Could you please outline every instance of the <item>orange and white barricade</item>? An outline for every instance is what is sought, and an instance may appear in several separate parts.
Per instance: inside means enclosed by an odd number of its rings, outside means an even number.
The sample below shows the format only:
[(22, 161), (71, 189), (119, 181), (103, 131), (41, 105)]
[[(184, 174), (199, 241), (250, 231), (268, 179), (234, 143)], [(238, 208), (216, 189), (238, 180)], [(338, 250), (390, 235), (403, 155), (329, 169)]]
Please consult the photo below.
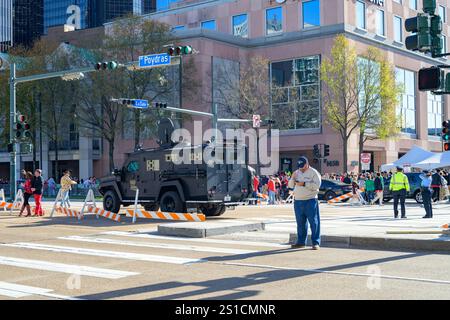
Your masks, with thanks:
[(450, 223), (446, 224), (445, 223), (442, 227), (442, 228), (447, 229), (449, 229), (450, 227)]
[(56, 208), (56, 211), (63, 213), (67, 216), (70, 217), (74, 217), (80, 219), (81, 219), (80, 216), (81, 216), (79, 212), (75, 210), (63, 207), (60, 207)]
[(88, 212), (93, 213), (94, 213), (98, 216), (101, 216), (108, 219), (118, 222), (120, 222), (120, 215), (117, 213), (110, 212), (103, 209), (97, 208), (93, 206), (89, 206), (88, 208)]
[(154, 212), (147, 211), (139, 209), (127, 209), (127, 217), (138, 218), (153, 219), (168, 220), (181, 221), (202, 222), (207, 220), (204, 214), (188, 213), (171, 213), (158, 211)]
[(347, 193), (343, 195), (339, 196), (328, 201), (327, 203), (331, 204), (340, 202), (346, 199), (352, 198), (353, 197), (353, 193), (352, 192), (348, 192), (350, 193)]
[(20, 208), (20, 206), (18, 206), (12, 203), (4, 202), (6, 201), (1, 201), (0, 204), (0, 208), (5, 208), (3, 209), (11, 210), (15, 208)]
[[(4, 189), (0, 189), (0, 203), (6, 202), (6, 198), (5, 196)], [(4, 205), (3, 209), (6, 213), (7, 208)]]

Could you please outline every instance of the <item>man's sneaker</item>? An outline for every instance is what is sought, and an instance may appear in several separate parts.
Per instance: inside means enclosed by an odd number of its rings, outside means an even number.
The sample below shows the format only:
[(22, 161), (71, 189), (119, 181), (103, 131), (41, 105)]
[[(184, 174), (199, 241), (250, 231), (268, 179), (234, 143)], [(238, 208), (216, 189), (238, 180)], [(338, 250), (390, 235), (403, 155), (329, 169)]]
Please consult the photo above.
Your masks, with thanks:
[(299, 244), (295, 244), (291, 245), (291, 248), (296, 249), (306, 248), (305, 247), (305, 245)]
[(407, 217), (406, 216), (402, 216), (401, 219), (407, 219)]
[(320, 246), (318, 245), (313, 245), (312, 250), (319, 250), (320, 248)]

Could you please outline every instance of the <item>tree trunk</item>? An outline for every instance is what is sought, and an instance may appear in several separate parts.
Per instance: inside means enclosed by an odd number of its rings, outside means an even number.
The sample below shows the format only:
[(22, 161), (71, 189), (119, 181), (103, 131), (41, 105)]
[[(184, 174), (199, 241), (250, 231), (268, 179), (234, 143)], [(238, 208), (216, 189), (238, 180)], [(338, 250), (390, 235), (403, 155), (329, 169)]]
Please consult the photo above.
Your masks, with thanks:
[(344, 174), (348, 172), (348, 137), (343, 137), (343, 172)]
[(55, 154), (54, 169), (54, 173), (55, 177), (61, 178), (60, 177), (58, 173), (59, 168), (58, 164), (59, 156), (58, 150), (59, 152), (58, 140), (58, 136), (56, 133), (54, 141), (55, 143)]
[(108, 139), (109, 149), (109, 165), (110, 173), (114, 171), (115, 167), (114, 162), (114, 151), (115, 147), (114, 146), (115, 140), (113, 137), (112, 139)]
[(362, 173), (362, 169), (361, 154), (363, 153), (364, 149), (364, 132), (360, 132), (359, 137), (359, 173)]

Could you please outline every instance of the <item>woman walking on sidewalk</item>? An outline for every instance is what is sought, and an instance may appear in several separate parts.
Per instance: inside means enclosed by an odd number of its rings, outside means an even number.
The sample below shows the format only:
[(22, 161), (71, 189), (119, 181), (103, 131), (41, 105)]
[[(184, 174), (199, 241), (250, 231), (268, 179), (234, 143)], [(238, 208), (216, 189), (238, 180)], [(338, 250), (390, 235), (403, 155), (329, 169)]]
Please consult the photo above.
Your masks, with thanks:
[(34, 177), (32, 181), (31, 190), (32, 190), (36, 206), (35, 212), (34, 216), (43, 216), (43, 211), (41, 205), (42, 193), (43, 183), (41, 175), (42, 171), (40, 169), (36, 169), (35, 172)]
[(19, 218), (20, 217), (26, 208), (28, 214), (24, 217), (28, 217), (31, 216), (31, 209), (29, 203), (29, 199), (33, 193), (31, 187), (32, 180), (34, 175), (30, 172), (25, 172), (24, 175), (25, 181), (23, 187), (24, 185), (24, 193), (23, 198), (24, 196), (24, 201), (21, 210), (19, 214)]

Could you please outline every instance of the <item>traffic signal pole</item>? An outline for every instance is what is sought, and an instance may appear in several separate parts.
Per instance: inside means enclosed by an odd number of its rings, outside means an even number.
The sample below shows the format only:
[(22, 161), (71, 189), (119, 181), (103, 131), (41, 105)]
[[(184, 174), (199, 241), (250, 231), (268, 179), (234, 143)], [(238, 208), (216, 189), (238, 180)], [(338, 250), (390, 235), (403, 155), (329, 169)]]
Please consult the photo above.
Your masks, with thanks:
[[(13, 62), (10, 67), (10, 144), (14, 144), (14, 129), (16, 122), (16, 66)], [(17, 146), (13, 146), (13, 150), (10, 154), (10, 195), (11, 199), (14, 199), (16, 194), (17, 189), (16, 176), (17, 154), (16, 149), (17, 151)]]

